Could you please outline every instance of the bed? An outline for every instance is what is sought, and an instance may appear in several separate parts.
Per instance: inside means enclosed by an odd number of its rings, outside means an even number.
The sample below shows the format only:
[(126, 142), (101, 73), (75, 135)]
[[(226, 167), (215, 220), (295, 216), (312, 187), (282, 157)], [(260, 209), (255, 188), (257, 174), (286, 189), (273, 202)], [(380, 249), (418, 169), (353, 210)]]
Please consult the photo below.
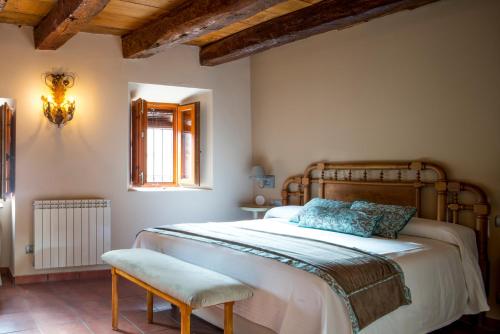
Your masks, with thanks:
[[(404, 273), (405, 283), (411, 292), (411, 303), (400, 307), (363, 328), (360, 333), (401, 333), (403, 327), (405, 333), (425, 333), (447, 325), (465, 314), (476, 314), (488, 310), (483, 279), (487, 277), (488, 263), (486, 249), (489, 206), (482, 190), (472, 184), (448, 180), (444, 169), (434, 163), (415, 162), (379, 163), (335, 163), (323, 162), (311, 164), (302, 175), (292, 176), (283, 183), (282, 202), (288, 206), (272, 211), (262, 220), (198, 224), (181, 224), (184, 229), (209, 228), (232, 231), (244, 230), (271, 235), (277, 234), (348, 246), (356, 245), (358, 249), (383, 256), (398, 264)], [(162, 229), (153, 228), (140, 232), (133, 246), (153, 249), (234, 277), (254, 287), (256, 292), (252, 298), (235, 306), (235, 328), (238, 333), (278, 333), (345, 334), (354, 332), (345, 303), (324, 281), (312, 274), (275, 260), (212, 243), (161, 233)], [(346, 234), (302, 228), (288, 222), (292, 212), (314, 197), (352, 201), (362, 199), (384, 204), (411, 205), (417, 207), (417, 217), (413, 217), (397, 239), (364, 238)], [(221, 327), (222, 310), (215, 307), (197, 313), (204, 319)]]

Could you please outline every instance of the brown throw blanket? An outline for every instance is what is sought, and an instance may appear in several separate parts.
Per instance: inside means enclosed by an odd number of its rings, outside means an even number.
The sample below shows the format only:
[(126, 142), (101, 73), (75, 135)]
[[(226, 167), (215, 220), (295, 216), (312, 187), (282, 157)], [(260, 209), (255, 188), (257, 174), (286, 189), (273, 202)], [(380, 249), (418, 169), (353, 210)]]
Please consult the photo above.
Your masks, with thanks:
[(215, 223), (191, 224), (169, 225), (145, 230), (147, 231), (214, 244), (272, 259), (311, 273), (321, 278), (343, 299), (349, 312), (352, 324), (353, 332), (356, 333), (374, 321), (403, 305), (411, 303), (409, 289), (405, 286), (403, 274), (400, 267), (395, 262), (380, 255), (370, 253), (357, 249), (306, 238), (266, 232), (260, 230)]

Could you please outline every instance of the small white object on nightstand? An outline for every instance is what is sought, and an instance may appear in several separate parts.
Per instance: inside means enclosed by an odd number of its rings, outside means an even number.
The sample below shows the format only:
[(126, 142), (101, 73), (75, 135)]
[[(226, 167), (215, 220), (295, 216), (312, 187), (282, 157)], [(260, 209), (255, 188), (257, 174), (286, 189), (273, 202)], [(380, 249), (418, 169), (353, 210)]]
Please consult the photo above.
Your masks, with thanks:
[(258, 206), (263, 206), (265, 204), (266, 200), (264, 196), (262, 195), (257, 195), (255, 198), (255, 204)]

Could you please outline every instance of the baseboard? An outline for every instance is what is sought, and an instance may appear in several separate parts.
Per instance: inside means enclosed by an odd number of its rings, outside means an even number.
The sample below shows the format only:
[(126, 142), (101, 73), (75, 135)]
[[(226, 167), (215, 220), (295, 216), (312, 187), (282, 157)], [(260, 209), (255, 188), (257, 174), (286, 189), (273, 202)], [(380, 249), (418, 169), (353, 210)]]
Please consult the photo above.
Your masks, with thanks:
[(17, 276), (13, 278), (14, 283), (19, 285), (26, 284), (48, 282), (60, 281), (75, 280), (85, 280), (101, 278), (107, 278), (111, 277), (110, 271), (111, 270), (108, 269), (104, 270), (84, 271), (78, 272), (65, 272), (59, 273), (39, 274), (33, 275)]

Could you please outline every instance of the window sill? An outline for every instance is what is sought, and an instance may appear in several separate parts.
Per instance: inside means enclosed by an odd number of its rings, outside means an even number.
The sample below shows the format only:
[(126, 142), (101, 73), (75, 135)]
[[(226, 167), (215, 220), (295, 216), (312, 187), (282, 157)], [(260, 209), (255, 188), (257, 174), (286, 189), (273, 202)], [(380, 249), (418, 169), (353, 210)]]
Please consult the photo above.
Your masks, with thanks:
[(213, 188), (207, 187), (183, 187), (177, 186), (175, 187), (129, 187), (128, 190), (130, 192), (190, 192), (195, 191), (193, 192), (202, 191), (209, 191), (213, 190)]

